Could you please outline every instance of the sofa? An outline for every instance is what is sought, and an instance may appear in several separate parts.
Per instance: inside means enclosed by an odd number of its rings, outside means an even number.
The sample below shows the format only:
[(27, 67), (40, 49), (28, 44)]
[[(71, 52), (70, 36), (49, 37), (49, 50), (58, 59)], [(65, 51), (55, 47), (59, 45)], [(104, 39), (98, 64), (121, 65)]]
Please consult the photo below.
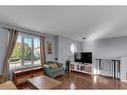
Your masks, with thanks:
[[(44, 66), (44, 74), (52, 78), (56, 78), (55, 77), (60, 75), (64, 75), (64, 69), (63, 64), (51, 61), (46, 62), (43, 66)], [(54, 68), (52, 68), (52, 64), (53, 65), (57, 66)]]

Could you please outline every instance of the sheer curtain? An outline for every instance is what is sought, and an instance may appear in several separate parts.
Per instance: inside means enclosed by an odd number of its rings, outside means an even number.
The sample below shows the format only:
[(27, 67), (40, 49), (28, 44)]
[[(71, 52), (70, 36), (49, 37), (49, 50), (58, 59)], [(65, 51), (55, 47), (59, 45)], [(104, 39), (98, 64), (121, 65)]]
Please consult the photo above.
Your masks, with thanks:
[(42, 67), (45, 62), (45, 42), (44, 44), (45, 40), (44, 42), (45, 38), (42, 36), (40, 36), (40, 56)]
[(12, 54), (15, 47), (18, 35), (18, 32), (17, 31), (13, 29), (9, 29), (9, 35), (10, 33), (9, 38), (9, 39), (7, 48), (4, 60), (3, 69), (3, 71), (2, 71), (4, 75), (4, 81), (7, 81), (9, 78), (9, 62), (8, 62)]

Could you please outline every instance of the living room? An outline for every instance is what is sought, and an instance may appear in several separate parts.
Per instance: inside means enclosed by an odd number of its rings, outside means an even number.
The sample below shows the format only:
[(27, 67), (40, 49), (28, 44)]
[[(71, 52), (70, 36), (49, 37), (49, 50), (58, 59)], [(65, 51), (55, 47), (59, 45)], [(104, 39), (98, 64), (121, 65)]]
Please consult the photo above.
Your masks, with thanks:
[(39, 90), (48, 89), (110, 89), (127, 89), (127, 63), (127, 57), (126, 53), (127, 49), (126, 16), (126, 6), (0, 6), (0, 44), (0, 64), (0, 89), (41, 89)]

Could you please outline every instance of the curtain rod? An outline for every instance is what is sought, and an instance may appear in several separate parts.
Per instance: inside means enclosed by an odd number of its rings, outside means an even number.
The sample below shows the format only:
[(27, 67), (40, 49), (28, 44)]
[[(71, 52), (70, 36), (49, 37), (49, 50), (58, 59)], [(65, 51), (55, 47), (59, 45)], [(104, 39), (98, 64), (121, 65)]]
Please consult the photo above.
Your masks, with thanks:
[[(28, 34), (39, 36), (45, 37), (45, 35), (41, 34), (30, 33), (22, 31), (15, 29), (17, 31)], [(11, 28), (2, 27), (2, 28), (7, 30), (11, 30)]]

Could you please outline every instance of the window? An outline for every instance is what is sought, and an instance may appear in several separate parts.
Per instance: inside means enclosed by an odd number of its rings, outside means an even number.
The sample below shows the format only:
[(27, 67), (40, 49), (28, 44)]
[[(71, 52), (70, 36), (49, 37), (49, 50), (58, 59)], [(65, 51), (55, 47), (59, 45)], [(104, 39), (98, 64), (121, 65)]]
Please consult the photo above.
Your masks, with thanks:
[(39, 37), (29, 35), (25, 34), (19, 34), (17, 40), (15, 48), (11, 57), (9, 61), (10, 63), (10, 67), (11, 69), (14, 68), (31, 65), (40, 65), (40, 41)]
[(73, 55), (75, 52), (77, 52), (77, 46), (73, 43), (72, 42), (70, 49)]

